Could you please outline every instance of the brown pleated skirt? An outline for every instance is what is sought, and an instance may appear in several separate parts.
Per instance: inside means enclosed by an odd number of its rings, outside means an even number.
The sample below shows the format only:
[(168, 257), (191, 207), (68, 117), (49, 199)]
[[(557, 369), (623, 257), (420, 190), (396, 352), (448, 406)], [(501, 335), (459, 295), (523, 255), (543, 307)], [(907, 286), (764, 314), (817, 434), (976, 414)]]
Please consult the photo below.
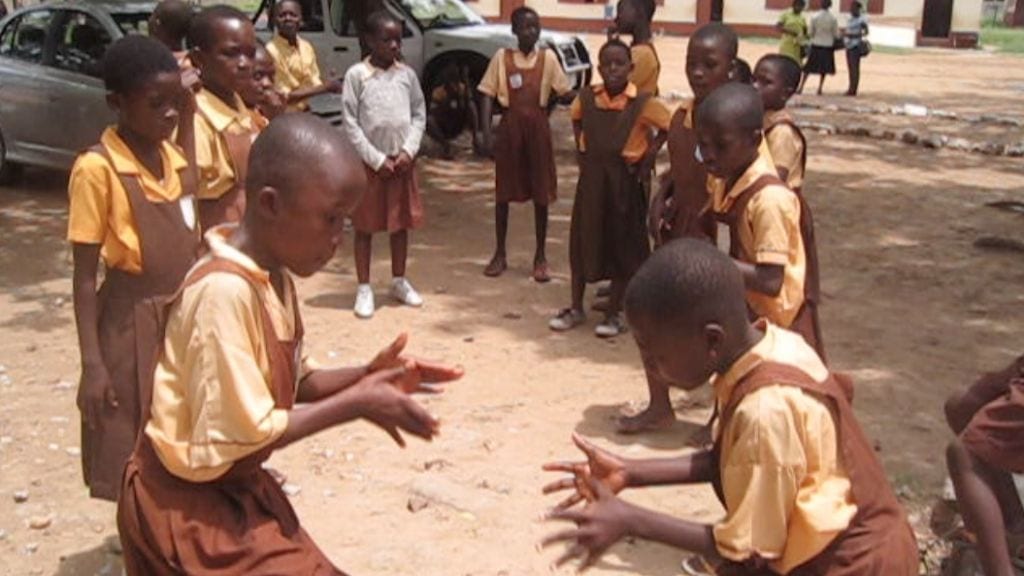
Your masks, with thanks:
[(356, 231), (363, 233), (371, 233), (384, 232), (393, 233), (417, 228), (422, 225), (424, 215), (414, 168), (403, 174), (385, 179), (368, 167), (366, 169), (368, 188), (360, 204), (352, 214), (352, 223)]

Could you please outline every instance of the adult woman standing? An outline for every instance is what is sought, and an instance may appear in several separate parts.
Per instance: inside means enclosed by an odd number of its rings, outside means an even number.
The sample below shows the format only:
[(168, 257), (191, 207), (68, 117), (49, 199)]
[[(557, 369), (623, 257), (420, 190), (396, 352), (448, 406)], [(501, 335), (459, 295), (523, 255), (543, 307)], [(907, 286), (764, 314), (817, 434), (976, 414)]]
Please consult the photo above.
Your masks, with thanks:
[(862, 14), (862, 5), (860, 1), (855, 1), (851, 6), (850, 17), (844, 32), (846, 51), (846, 56), (849, 74), (849, 86), (846, 96), (856, 96), (858, 92), (860, 75), (860, 62), (870, 51), (870, 45), (867, 39), (869, 31), (867, 17)]
[(811, 20), (810, 33), (810, 50), (807, 62), (804, 67), (804, 74), (798, 92), (802, 92), (808, 77), (813, 74), (821, 75), (817, 94), (821, 96), (826, 75), (834, 75), (836, 71), (834, 54), (837, 40), (841, 39), (838, 22), (829, 10), (832, 4), (832, 0), (821, 0), (821, 11)]
[(781, 34), (779, 53), (791, 58), (799, 64), (803, 64), (803, 50), (808, 38), (808, 28), (807, 23), (802, 14), (806, 6), (806, 0), (794, 0), (791, 9), (783, 12), (776, 24), (776, 28)]

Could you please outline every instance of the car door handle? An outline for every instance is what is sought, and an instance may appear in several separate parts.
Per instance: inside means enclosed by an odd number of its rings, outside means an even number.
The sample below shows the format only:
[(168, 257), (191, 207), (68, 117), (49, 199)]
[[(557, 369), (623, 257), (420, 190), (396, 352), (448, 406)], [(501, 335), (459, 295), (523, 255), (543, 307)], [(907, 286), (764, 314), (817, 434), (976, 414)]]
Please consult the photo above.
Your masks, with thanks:
[(348, 52), (350, 49), (346, 46), (335, 46), (333, 49), (334, 52)]

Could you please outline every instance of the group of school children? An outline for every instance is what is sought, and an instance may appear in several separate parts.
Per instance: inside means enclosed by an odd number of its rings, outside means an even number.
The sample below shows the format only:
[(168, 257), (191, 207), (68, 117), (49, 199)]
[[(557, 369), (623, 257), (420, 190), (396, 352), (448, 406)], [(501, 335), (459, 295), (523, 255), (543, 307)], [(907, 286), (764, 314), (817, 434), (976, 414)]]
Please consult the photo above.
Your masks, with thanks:
[[(400, 61), (402, 25), (385, 12), (366, 18), (367, 59), (348, 70), (342, 82), (321, 80), (312, 47), (298, 36), (302, 7), (292, 0), (275, 4), (275, 38), (262, 49), (245, 14), (221, 5), (196, 13), (180, 0), (163, 0), (149, 24), (153, 38), (130, 36), (115, 43), (104, 58), (103, 77), (118, 121), (75, 164), (69, 186), (74, 299), (82, 363), (78, 402), (82, 417), (83, 474), (93, 497), (118, 501), (117, 519), (127, 574), (342, 574), (303, 530), (276, 476), (264, 464), (273, 451), (333, 426), (366, 418), (404, 447), (403, 432), (431, 441), (440, 425), (414, 398), (462, 377), (462, 369), (406, 356), (404, 333), (364, 365), (322, 370), (302, 353), (303, 325), (292, 275), (311, 276), (332, 260), (350, 217), (355, 231), (356, 316), (371, 317), (376, 304), (369, 283), (372, 234), (388, 231), (392, 253), (392, 296), (413, 307), (423, 302), (404, 275), (409, 231), (423, 222), (414, 164), (427, 123), (424, 98), (414, 72)], [(917, 551), (910, 527), (852, 410), (852, 383), (827, 368), (817, 319), (818, 273), (811, 217), (802, 190), (808, 147), (784, 106), (800, 82), (800, 69), (786, 57), (766, 56), (752, 70), (753, 87), (741, 82), (735, 32), (717, 23), (700, 28), (689, 41), (685, 67), (695, 98), (674, 111), (656, 97), (660, 62), (650, 40), (654, 0), (621, 0), (614, 31), (633, 40), (610, 39), (599, 51), (600, 82), (574, 93), (551, 52), (537, 46), (541, 20), (534, 10), (520, 7), (511, 17), (519, 48), (498, 51), (480, 85), (482, 118), (489, 119), (496, 101), (504, 112), (495, 132), (482, 121), (482, 148), (496, 151), (496, 250), (484, 273), (493, 277), (505, 272), (509, 203), (534, 201), (537, 244), (532, 275), (538, 283), (550, 280), (545, 248), (549, 204), (557, 197), (548, 105), (570, 102), (580, 173), (570, 229), (571, 305), (549, 321), (555, 331), (583, 324), (585, 284), (610, 281), (598, 335), (611, 337), (632, 329), (645, 366), (652, 401), (647, 411), (619, 422), (623, 433), (650, 430), (674, 419), (667, 389), (714, 387), (713, 443), (682, 458), (627, 461), (574, 436), (587, 461), (552, 463), (544, 468), (570, 474), (543, 489), (573, 491), (549, 516), (577, 524), (544, 540), (569, 544), (558, 564), (577, 558), (587, 567), (627, 535), (658, 541), (695, 553), (682, 567), (691, 574), (916, 575)], [(1022, 471), (1019, 426), (1024, 420), (1024, 362), (1018, 361), (947, 404), (951, 425), (961, 437), (949, 448), (950, 470), (987, 574), (1007, 575), (1024, 535), (1024, 511), (1013, 495), (1009, 471)], [(616, 497), (625, 487), (712, 482), (727, 514), (716, 525), (698, 524), (643, 509)], [(344, 130), (302, 112), (310, 96), (341, 91)], [(650, 195), (655, 156), (667, 141), (671, 166)]]

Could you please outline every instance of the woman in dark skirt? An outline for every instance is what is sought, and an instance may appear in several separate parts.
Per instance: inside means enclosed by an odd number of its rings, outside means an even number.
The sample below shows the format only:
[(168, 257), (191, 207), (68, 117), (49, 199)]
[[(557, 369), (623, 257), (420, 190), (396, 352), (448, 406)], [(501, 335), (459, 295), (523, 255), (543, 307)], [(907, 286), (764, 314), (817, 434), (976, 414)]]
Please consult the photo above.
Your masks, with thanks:
[(821, 11), (811, 20), (810, 52), (804, 68), (804, 73), (799, 92), (802, 92), (808, 77), (814, 74), (820, 75), (820, 79), (817, 94), (821, 95), (826, 75), (834, 75), (836, 71), (834, 53), (836, 45), (841, 39), (837, 20), (829, 11), (832, 4), (831, 0), (821, 0)]

